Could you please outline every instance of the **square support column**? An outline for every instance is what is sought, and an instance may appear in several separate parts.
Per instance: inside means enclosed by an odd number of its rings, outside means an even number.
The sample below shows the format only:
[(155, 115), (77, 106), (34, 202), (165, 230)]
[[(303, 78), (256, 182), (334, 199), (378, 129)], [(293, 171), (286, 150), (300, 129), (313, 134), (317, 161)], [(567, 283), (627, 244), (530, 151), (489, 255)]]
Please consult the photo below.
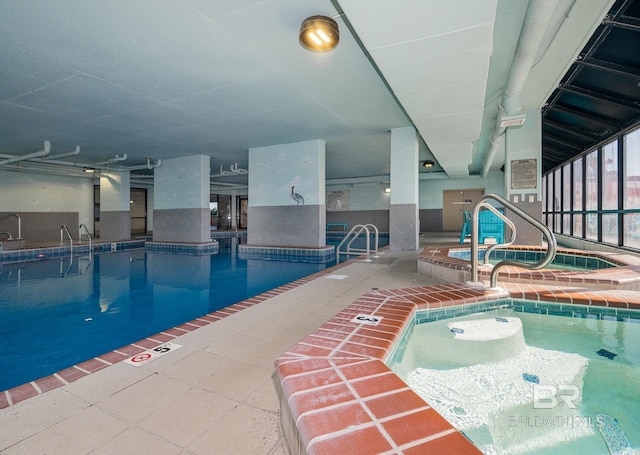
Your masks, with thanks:
[(318, 248), (326, 245), (325, 169), (325, 142), (321, 140), (313, 140), (298, 143), (278, 145), (249, 149), (249, 170), (248, 245)]
[(100, 173), (100, 240), (131, 240), (130, 192), (130, 175), (129, 171), (109, 171)]
[(154, 170), (154, 219), (153, 242), (207, 243), (211, 242), (209, 201), (210, 197), (210, 157), (203, 155), (192, 156), (163, 160), (161, 166)]
[[(522, 126), (508, 128), (505, 134), (505, 195), (508, 200), (537, 220), (542, 221), (541, 175), (542, 163), (542, 119), (540, 110), (526, 111), (526, 121)], [(510, 216), (507, 209), (506, 214), (516, 226), (516, 244), (523, 245), (542, 245), (543, 238), (539, 230), (515, 214)]]
[(418, 137), (416, 131), (413, 127), (404, 127), (391, 130), (390, 171), (390, 184), (391, 188), (389, 218), (389, 244), (391, 250), (417, 251), (419, 244), (419, 201), (418, 196), (419, 192), (418, 167)]

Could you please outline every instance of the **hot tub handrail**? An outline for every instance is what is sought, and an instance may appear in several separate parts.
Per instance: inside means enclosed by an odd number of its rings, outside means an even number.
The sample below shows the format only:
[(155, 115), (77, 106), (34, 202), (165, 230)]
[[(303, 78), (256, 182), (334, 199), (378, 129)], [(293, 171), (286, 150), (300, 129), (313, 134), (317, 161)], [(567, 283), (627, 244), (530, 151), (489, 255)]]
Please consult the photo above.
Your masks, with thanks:
[(531, 264), (508, 260), (504, 260), (495, 265), (490, 276), (490, 288), (497, 288), (497, 282), (498, 270), (502, 267), (512, 265), (534, 270), (543, 268), (552, 262), (555, 257), (557, 248), (557, 242), (555, 236), (548, 227), (503, 197), (496, 194), (487, 194), (480, 197), (475, 203), (472, 215), (471, 244), (471, 280), (475, 283), (479, 282), (478, 277), (478, 222), (480, 209), (484, 206), (488, 205), (485, 201), (492, 199), (500, 203), (504, 206), (541, 231), (547, 241), (547, 252), (540, 262)]
[(511, 245), (515, 242), (517, 234), (516, 233), (516, 227), (514, 223), (507, 217), (497, 209), (487, 202), (484, 202), (482, 206), (495, 214), (506, 223), (509, 227), (511, 231), (511, 237), (510, 241), (503, 243), (497, 243), (489, 247), (486, 251), (484, 257), (484, 263), (485, 265), (489, 263), (490, 253), (497, 248)]
[(20, 216), (16, 213), (17, 214), (8, 214), (1, 218), (0, 217), (0, 221), (2, 221), (11, 217), (16, 217), (18, 221), (18, 238), (17, 236), (16, 240), (22, 240), (21, 227), (21, 220)]

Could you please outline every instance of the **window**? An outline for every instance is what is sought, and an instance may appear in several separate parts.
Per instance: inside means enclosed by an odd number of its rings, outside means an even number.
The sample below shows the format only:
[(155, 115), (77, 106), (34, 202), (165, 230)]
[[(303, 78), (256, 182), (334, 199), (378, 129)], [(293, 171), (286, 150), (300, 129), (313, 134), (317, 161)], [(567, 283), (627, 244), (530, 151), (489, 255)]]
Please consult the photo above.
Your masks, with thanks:
[(547, 175), (546, 175), (542, 177), (542, 189), (541, 187), (542, 192), (543, 214), (543, 223), (548, 226), (549, 226), (548, 218), (548, 214), (547, 213), (549, 210), (548, 206), (547, 179)]
[(561, 173), (561, 169), (557, 169), (554, 171), (553, 192), (553, 200), (554, 222), (554, 232), (561, 233)]
[(556, 233), (615, 245), (640, 249), (640, 127), (633, 131), (552, 170), (542, 178), (543, 211), (544, 221)]
[(571, 229), (570, 216), (572, 197), (571, 164), (567, 164), (562, 169), (562, 234), (571, 235)]
[[(615, 141), (603, 147), (602, 152), (603, 159), (602, 182), (602, 210), (618, 210), (618, 142)], [(618, 214), (603, 213), (602, 218), (602, 238), (603, 242), (618, 244)]]
[[(573, 163), (573, 174), (572, 178), (573, 190), (573, 211), (576, 212), (584, 210), (583, 203), (583, 158), (578, 158)], [(583, 233), (583, 223), (584, 215), (581, 213), (574, 213), (572, 217), (573, 227), (572, 235), (582, 237)]]
[(586, 213), (586, 238), (594, 240), (598, 240), (598, 216), (596, 211), (598, 210), (598, 150), (596, 150), (585, 156), (586, 164), (586, 194), (585, 209), (593, 213)]
[(624, 213), (624, 232), (623, 243), (631, 247), (640, 248), (640, 128), (624, 137), (623, 146), (624, 191), (623, 200), (623, 208), (627, 210), (638, 209), (638, 213)]

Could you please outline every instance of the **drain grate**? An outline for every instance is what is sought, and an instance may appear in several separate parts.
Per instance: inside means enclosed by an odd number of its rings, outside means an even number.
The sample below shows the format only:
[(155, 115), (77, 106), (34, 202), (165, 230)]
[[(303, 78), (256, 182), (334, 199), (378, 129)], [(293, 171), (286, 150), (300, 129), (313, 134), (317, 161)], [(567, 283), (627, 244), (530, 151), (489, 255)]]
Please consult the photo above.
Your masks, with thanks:
[(605, 349), (601, 349), (596, 352), (596, 353), (601, 356), (605, 357), (611, 360), (613, 360), (617, 355), (617, 354), (612, 352)]

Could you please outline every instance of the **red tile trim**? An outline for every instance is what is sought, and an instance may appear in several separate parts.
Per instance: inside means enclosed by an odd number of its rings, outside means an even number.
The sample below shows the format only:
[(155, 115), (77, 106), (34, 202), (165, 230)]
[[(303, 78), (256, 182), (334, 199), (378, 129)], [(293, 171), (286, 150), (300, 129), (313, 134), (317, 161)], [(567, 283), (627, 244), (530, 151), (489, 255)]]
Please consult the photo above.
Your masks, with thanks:
[[(438, 307), (449, 300), (459, 304), (488, 297), (487, 292), (462, 285), (420, 288), (372, 291), (362, 296), (284, 354), (275, 364), (284, 396), (308, 454), (313, 455), (340, 453), (403, 453), (404, 448), (411, 449), (458, 432), (383, 363), (390, 356), (394, 344), (398, 342), (405, 328), (412, 324), (417, 302)], [(350, 322), (356, 314), (367, 314), (382, 317), (379, 325), (373, 326)], [(482, 453), (463, 436), (455, 441), (462, 453)]]
[[(574, 305), (604, 305), (614, 307), (640, 307), (640, 291), (596, 290), (515, 283), (506, 283), (503, 291), (493, 292), (463, 284), (450, 283), (446, 285), (372, 291), (366, 293), (292, 348), (276, 361), (275, 366), (288, 409), (297, 427), (299, 437), (309, 455), (320, 455), (340, 453), (359, 454), (395, 453), (409, 455), (432, 453), (481, 454), (479, 450), (414, 392), (383, 363), (399, 340), (405, 327), (412, 322), (415, 310), (482, 302), (510, 297), (570, 303)], [(359, 312), (384, 317), (378, 326), (355, 324), (350, 320)]]

